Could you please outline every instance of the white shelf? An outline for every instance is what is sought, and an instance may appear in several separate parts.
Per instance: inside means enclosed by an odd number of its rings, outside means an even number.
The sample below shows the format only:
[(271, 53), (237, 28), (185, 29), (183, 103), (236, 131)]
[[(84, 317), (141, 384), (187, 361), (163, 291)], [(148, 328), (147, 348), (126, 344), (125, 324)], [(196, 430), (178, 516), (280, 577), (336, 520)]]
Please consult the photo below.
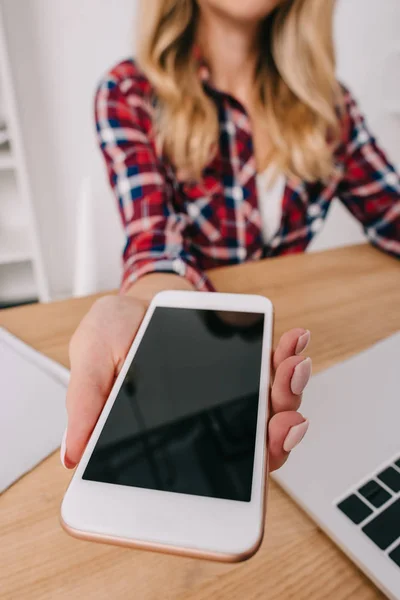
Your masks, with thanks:
[(8, 31), (4, 19), (4, 2), (0, 1), (0, 89), (1, 93), (0, 166), (0, 302), (5, 304), (38, 298), (41, 302), (49, 299), (48, 286), (39, 239), (39, 234), (23, 144), (19, 118), (20, 108), (17, 104), (17, 97), (14, 87), (14, 80), (9, 59), (7, 35), (14, 37), (14, 31)]
[(25, 229), (9, 230), (10, 231), (0, 229), (0, 265), (17, 263), (32, 260), (32, 256), (28, 233)]
[(0, 171), (5, 170), (10, 170), (15, 168), (16, 164), (9, 145), (5, 144), (0, 146)]

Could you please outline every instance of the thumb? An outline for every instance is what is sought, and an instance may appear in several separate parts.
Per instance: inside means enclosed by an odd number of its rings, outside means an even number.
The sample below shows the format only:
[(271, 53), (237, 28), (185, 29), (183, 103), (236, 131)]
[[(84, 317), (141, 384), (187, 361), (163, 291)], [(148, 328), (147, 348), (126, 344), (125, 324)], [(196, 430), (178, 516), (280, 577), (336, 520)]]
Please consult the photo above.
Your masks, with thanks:
[(117, 374), (121, 367), (144, 314), (144, 306), (132, 298), (125, 297), (109, 296), (97, 301), (83, 320), (72, 338), (70, 348), (71, 376), (67, 396), (68, 425), (61, 451), (61, 459), (66, 468), (73, 468), (80, 459), (90, 436), (112, 388)]
[(68, 425), (65, 440), (65, 452), (62, 461), (67, 468), (73, 468), (80, 459), (113, 385), (116, 374), (116, 367), (110, 352), (106, 346), (94, 342), (86, 341), (77, 349), (71, 349), (71, 376), (67, 396)]

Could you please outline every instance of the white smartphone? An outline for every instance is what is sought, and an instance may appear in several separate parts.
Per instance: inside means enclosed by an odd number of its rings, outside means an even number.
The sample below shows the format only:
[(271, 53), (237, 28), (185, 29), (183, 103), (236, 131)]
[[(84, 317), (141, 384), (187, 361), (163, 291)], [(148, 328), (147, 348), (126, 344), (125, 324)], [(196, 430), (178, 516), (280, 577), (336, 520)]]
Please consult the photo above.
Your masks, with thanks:
[(62, 525), (72, 535), (85, 539), (231, 562), (247, 559), (256, 552), (263, 538), (266, 494), (268, 406), (273, 318), (272, 303), (264, 297), (251, 295), (167, 291), (157, 295), (150, 305), (63, 500), (61, 510)]

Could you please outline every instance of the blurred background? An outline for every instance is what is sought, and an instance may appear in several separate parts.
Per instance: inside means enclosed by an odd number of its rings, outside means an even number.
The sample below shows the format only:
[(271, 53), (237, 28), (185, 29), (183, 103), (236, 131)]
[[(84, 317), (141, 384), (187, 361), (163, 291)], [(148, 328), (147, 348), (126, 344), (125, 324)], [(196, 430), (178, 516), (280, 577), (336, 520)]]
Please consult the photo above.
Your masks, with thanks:
[[(135, 0), (0, 0), (0, 307), (36, 300), (45, 301), (117, 287), (120, 279), (120, 258), (124, 239), (114, 199), (108, 185), (102, 160), (96, 142), (93, 113), (94, 93), (100, 78), (114, 63), (135, 53), (134, 27), (137, 4)], [(337, 0), (335, 35), (339, 79), (349, 86), (360, 103), (371, 129), (396, 165), (400, 168), (400, 4), (399, 0)], [(359, 226), (340, 204), (335, 203), (324, 228), (313, 242), (310, 251), (360, 242), (364, 239)]]

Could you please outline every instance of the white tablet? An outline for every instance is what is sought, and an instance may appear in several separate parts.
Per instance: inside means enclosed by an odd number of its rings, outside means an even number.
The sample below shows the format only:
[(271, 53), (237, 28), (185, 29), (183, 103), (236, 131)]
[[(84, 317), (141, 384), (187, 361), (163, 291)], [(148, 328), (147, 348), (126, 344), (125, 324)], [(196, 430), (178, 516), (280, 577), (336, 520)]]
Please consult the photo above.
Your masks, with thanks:
[(226, 561), (244, 560), (256, 552), (263, 536), (266, 489), (267, 453), (266, 437), (273, 321), (272, 303), (264, 297), (247, 295), (167, 291), (157, 295), (150, 305), (63, 500), (61, 511), (62, 524), (69, 533), (81, 538)]

